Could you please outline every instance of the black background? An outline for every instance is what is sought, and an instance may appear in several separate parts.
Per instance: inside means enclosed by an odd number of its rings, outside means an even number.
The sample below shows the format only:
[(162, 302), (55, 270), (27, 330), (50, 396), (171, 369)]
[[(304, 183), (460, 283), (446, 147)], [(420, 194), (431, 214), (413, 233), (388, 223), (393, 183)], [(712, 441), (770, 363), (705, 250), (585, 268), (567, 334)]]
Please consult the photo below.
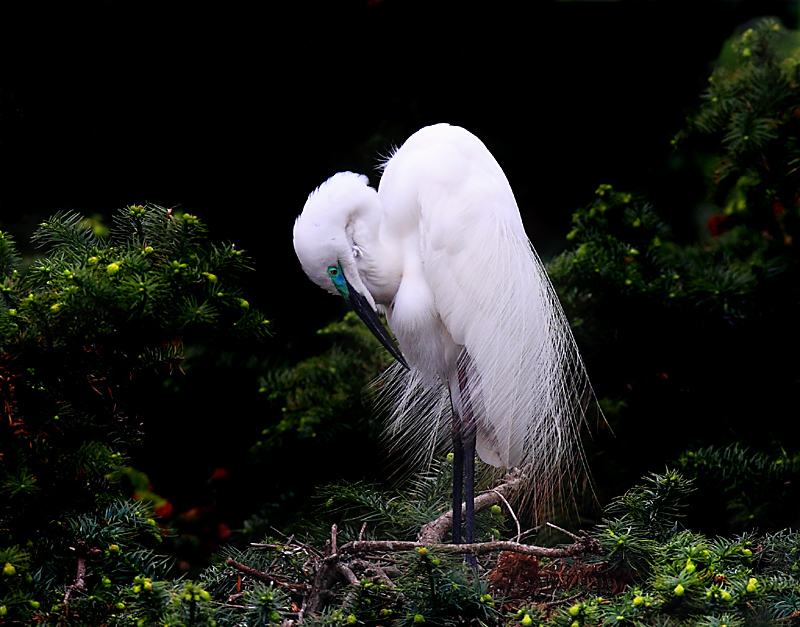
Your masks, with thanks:
[[(347, 169), (367, 173), (376, 184), (378, 158), (422, 126), (443, 121), (464, 126), (485, 141), (509, 177), (533, 243), (545, 259), (563, 250), (572, 211), (590, 202), (599, 183), (646, 194), (663, 216), (690, 235), (695, 227), (691, 210), (705, 195), (699, 172), (672, 153), (669, 142), (695, 104), (724, 41), (754, 18), (773, 14), (792, 29), (797, 26), (797, 2), (430, 2), (346, 0), (303, 2), (164, 2), (113, 0), (75, 3), (4, 2), (0, 12), (0, 224), (11, 231), (24, 248), (36, 222), (62, 208), (109, 215), (118, 206), (147, 202), (184, 208), (210, 225), (215, 239), (232, 241), (255, 257), (257, 272), (246, 296), (273, 320), (275, 335), (264, 352), (289, 360), (315, 349), (315, 331), (346, 308), (310, 283), (300, 269), (291, 246), (291, 227), (309, 192), (334, 172)], [(171, 421), (182, 437), (167, 440), (148, 469), (158, 480), (157, 491), (191, 493), (191, 485), (218, 465), (231, 465), (261, 429), (256, 424), (236, 433), (230, 420), (261, 409), (245, 407), (253, 381), (240, 381), (237, 388), (211, 389), (204, 414), (191, 409)], [(202, 459), (201, 469), (190, 469), (189, 458)]]

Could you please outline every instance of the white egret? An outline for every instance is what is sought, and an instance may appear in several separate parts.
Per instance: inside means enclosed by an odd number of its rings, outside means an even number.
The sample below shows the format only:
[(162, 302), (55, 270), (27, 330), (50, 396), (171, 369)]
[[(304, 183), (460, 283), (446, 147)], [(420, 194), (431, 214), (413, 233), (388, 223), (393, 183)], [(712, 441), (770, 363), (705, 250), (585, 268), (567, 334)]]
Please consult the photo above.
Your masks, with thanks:
[[(368, 185), (367, 177), (349, 172), (336, 174), (311, 193), (294, 227), (294, 248), (304, 270), (311, 280), (330, 293), (343, 295), (400, 365), (390, 368), (395, 421), (392, 429), (412, 452), (432, 451), (444, 430), (451, 431), (454, 457), (453, 542), (461, 542), (462, 472), (466, 494), (465, 542), (474, 543), (474, 468), (476, 452), (484, 462), (501, 468), (523, 467), (534, 486), (534, 500), (541, 504), (558, 489), (559, 480), (582, 458), (578, 429), (592, 389), (568, 324), (549, 279), (524, 230), (513, 193), (502, 169), (481, 141), (463, 128), (438, 123), (415, 132), (385, 163), (377, 191)], [(383, 313), (399, 344), (399, 351), (375, 312)]]

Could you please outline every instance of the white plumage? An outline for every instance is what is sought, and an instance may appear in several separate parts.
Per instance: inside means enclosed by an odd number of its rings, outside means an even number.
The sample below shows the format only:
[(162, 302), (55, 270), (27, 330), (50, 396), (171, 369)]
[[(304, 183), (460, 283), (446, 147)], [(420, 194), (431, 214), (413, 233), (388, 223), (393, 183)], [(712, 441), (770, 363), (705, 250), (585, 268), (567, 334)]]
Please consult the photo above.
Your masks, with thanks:
[[(383, 312), (410, 369), (395, 364), (383, 378), (394, 408), (388, 433), (415, 455), (431, 455), (451, 431), (450, 405), (460, 419), (474, 426), (477, 453), (483, 461), (498, 467), (524, 467), (535, 484), (539, 500), (555, 488), (561, 475), (580, 459), (579, 426), (591, 388), (569, 326), (541, 262), (526, 236), (510, 185), (497, 162), (479, 139), (462, 128), (440, 124), (418, 130), (387, 160), (377, 192), (369, 186), (365, 176), (339, 172), (311, 194), (294, 228), (294, 247), (307, 276), (326, 290), (352, 298), (351, 290), (361, 295), (371, 308)], [(335, 277), (339, 267), (348, 283)]]

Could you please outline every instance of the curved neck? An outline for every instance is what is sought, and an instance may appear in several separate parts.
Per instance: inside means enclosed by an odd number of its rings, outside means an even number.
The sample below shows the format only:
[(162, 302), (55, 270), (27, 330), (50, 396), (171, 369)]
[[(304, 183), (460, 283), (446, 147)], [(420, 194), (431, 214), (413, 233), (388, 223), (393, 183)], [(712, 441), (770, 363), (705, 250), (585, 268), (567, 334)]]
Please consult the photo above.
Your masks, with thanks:
[(380, 201), (357, 209), (347, 229), (349, 238), (352, 243), (357, 270), (364, 285), (377, 303), (386, 307), (390, 307), (397, 291), (402, 275), (401, 251), (394, 241), (387, 241), (381, 236), (383, 217), (383, 211)]

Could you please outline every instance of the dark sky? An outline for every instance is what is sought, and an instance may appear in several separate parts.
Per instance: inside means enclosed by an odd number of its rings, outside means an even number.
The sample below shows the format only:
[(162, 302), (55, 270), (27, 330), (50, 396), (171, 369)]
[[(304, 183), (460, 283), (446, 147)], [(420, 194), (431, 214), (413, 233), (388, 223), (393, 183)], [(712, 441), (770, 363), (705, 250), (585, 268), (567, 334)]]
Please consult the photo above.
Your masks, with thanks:
[(509, 176), (533, 243), (545, 258), (562, 250), (572, 210), (588, 203), (600, 182), (648, 193), (662, 212), (678, 211), (697, 190), (689, 179), (669, 168), (669, 141), (695, 101), (722, 42), (744, 21), (772, 13), (795, 27), (795, 2), (429, 2), (360, 0), (269, 3), (99, 0), (70, 3), (3, 3), (0, 15), (0, 224), (25, 241), (27, 226), (59, 209), (109, 213), (119, 206), (147, 201), (166, 206), (180, 205), (212, 225), (215, 235), (249, 250), (259, 263), (254, 298), (284, 332), (310, 312), (312, 328), (338, 305), (305, 279), (291, 249), (291, 225), (310, 191), (337, 170), (367, 171), (376, 183), (375, 159), (423, 125), (444, 121), (465, 126), (485, 141)]

